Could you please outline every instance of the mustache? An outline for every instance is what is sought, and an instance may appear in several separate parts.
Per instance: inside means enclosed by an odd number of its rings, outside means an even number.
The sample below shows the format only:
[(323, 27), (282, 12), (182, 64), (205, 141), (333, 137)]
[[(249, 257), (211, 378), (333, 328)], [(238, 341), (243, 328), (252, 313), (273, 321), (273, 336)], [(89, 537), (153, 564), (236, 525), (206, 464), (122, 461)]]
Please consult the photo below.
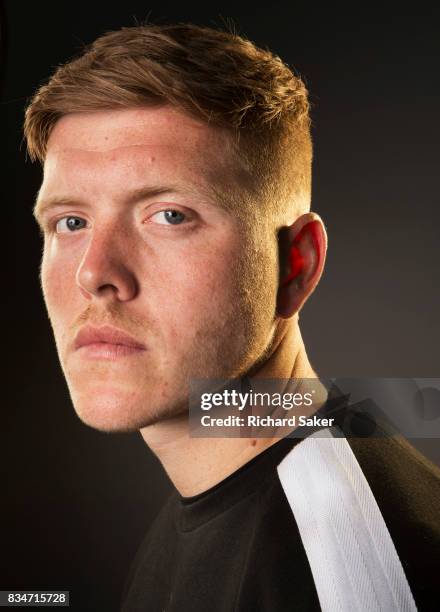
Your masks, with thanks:
[(75, 333), (82, 327), (87, 324), (97, 327), (108, 325), (120, 328), (133, 335), (137, 335), (146, 331), (154, 329), (152, 323), (145, 317), (141, 317), (128, 312), (119, 305), (115, 304), (106, 305), (105, 309), (97, 307), (96, 305), (90, 304), (75, 320), (69, 328), (70, 333)]

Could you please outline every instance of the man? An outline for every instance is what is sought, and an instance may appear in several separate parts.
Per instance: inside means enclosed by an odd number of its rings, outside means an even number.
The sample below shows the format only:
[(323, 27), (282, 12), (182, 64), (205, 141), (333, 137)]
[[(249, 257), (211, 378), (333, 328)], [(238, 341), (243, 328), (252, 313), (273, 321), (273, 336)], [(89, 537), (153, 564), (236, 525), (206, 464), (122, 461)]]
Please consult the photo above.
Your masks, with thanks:
[(61, 362), (76, 412), (84, 423), (106, 432), (139, 430), (177, 488), (146, 536), (131, 570), (123, 598), (123, 610), (406, 610), (429, 609), (436, 570), (435, 547), (438, 537), (438, 473), (401, 439), (349, 440), (337, 438), (341, 429), (323, 428), (322, 438), (228, 437), (192, 437), (187, 424), (190, 382), (197, 379), (316, 379), (315, 412), (325, 402), (327, 393), (309, 362), (298, 325), (299, 312), (321, 278), (327, 247), (326, 231), (320, 216), (310, 211), (311, 144), (307, 94), (304, 84), (278, 57), (233, 34), (184, 24), (128, 28), (101, 36), (82, 56), (60, 68), (36, 94), (26, 111), (25, 130), (30, 156), (44, 163), (44, 178), (34, 211), (45, 238), (41, 274), (42, 286)]

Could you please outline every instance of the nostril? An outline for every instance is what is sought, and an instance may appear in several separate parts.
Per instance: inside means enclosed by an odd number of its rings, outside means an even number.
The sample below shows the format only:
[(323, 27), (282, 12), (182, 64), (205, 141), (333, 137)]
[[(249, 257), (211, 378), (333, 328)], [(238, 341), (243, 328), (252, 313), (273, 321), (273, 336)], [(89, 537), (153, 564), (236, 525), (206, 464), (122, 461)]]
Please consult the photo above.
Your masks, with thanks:
[(109, 293), (118, 293), (118, 289), (115, 285), (111, 284), (104, 284), (98, 288), (98, 292), (102, 295), (108, 294)]

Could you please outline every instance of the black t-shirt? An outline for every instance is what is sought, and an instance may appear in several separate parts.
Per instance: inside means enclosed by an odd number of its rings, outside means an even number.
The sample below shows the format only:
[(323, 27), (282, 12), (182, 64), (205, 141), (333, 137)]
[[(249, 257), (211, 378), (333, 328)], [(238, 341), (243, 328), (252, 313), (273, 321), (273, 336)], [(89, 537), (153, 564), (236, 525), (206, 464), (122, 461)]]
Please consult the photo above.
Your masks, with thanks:
[[(300, 439), (284, 438), (246, 464), (219, 484), (197, 496), (185, 498), (174, 492), (151, 527), (138, 552), (127, 579), (122, 601), (122, 612), (250, 612), (317, 611), (321, 610), (312, 574), (295, 519), (280, 482), (276, 467)], [(372, 489), (397, 550), (419, 610), (433, 610), (439, 564), (439, 536), (440, 492), (438, 472), (404, 441), (392, 438), (370, 440), (354, 439), (348, 440)]]
[(273, 610), (292, 610), (293, 601), (297, 610), (320, 610), (313, 579), (297, 526), (277, 476), (276, 467), (298, 440), (285, 438), (266, 450), (216, 486), (197, 496), (184, 499), (175, 492), (169, 499), (140, 548), (129, 581), (128, 592), (122, 609), (126, 611), (177, 612), (217, 612)]

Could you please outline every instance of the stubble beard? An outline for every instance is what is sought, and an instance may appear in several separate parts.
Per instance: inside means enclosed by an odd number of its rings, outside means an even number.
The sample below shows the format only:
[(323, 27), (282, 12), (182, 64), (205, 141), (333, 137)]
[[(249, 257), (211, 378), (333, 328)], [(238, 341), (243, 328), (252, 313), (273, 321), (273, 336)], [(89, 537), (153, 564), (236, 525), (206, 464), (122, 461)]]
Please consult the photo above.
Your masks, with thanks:
[(191, 357), (185, 361), (179, 374), (170, 372), (182, 393), (175, 392), (175, 400), (149, 413), (143, 422), (142, 428), (187, 416), (189, 407), (189, 392), (192, 379), (236, 379), (245, 375), (267, 352), (273, 338), (274, 289), (273, 280), (267, 279), (267, 263), (260, 260), (258, 265), (243, 262), (237, 266), (233, 286), (237, 288), (228, 302), (229, 307), (227, 312), (223, 312), (221, 317), (215, 321), (207, 317), (195, 334)]
[[(191, 357), (182, 364), (182, 368), (178, 375), (178, 386), (183, 393), (176, 392), (174, 401), (148, 414), (142, 427), (146, 427), (186, 416), (189, 408), (189, 387), (192, 379), (236, 379), (242, 377), (268, 354), (274, 335), (274, 323), (278, 282), (277, 254), (275, 244), (272, 248), (267, 248), (269, 241), (253, 240), (247, 236), (248, 244), (243, 240), (243, 256), (231, 272), (232, 278), (230, 286), (234, 289), (226, 302), (227, 306), (215, 320), (207, 314), (204, 323), (196, 330)], [(175, 378), (177, 373), (169, 373)]]

